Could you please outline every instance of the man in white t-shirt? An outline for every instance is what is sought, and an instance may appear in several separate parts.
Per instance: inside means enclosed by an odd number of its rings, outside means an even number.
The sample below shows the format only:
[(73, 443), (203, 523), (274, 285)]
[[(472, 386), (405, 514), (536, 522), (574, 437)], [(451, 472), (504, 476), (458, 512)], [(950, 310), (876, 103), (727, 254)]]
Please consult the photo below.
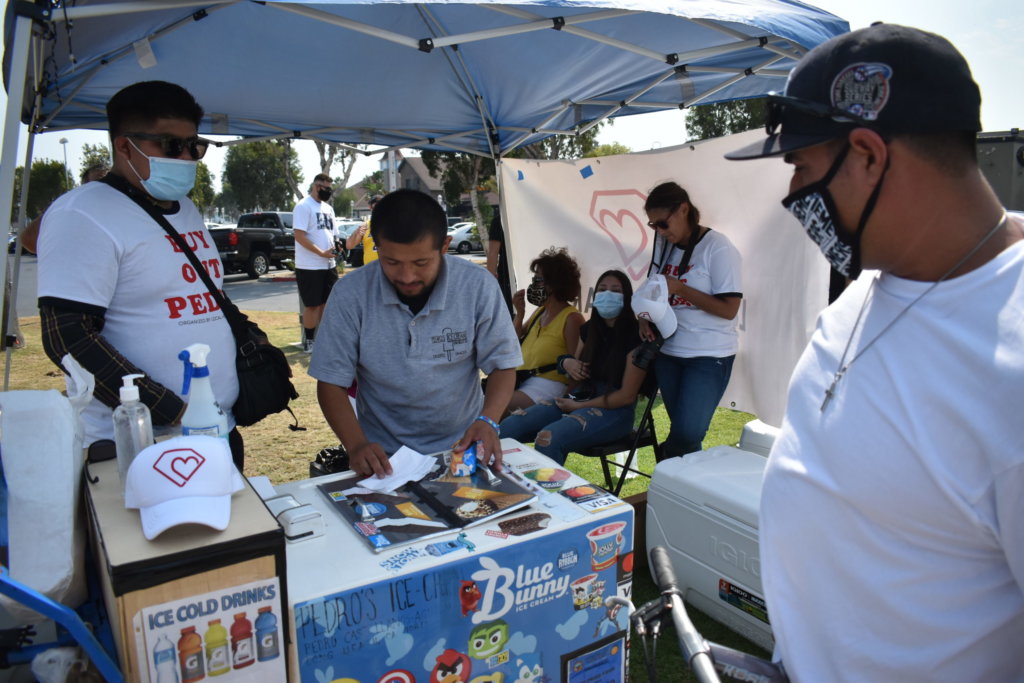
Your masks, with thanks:
[(769, 97), (768, 139), (727, 155), (732, 159), (784, 155), (794, 167), (789, 196), (783, 201), (838, 271), (857, 280), (822, 315), (792, 378), (785, 419), (766, 466), (760, 513), (761, 569), (778, 659), (796, 681), (1022, 681), (1024, 672), (1024, 430), (1020, 427), (1024, 388), (1024, 217), (1005, 213), (976, 161), (976, 133), (980, 128), (980, 92), (963, 57), (945, 38), (907, 27), (879, 24), (826, 41), (806, 55), (791, 73), (784, 95)]
[(293, 224), (296, 250), (295, 260), (298, 291), (303, 305), (302, 322), (304, 329), (304, 350), (311, 353), (315, 337), (315, 333), (331, 290), (337, 279), (334, 223), (335, 215), (329, 202), (332, 192), (332, 178), (322, 173), (315, 176), (309, 195), (295, 206), (293, 212)]
[(59, 197), (45, 212), (39, 238), (38, 286), (43, 346), (49, 358), (59, 365), (68, 353), (96, 378), (93, 399), (82, 415), (86, 444), (113, 436), (112, 410), (117, 404), (124, 374), (145, 374), (138, 382), (141, 400), (149, 407), (156, 435), (177, 433), (186, 404), (181, 396), (183, 368), (177, 354), (195, 342), (210, 346), (208, 364), (214, 393), (232, 428), (229, 438), (236, 466), (243, 467), (243, 444), (230, 412), (238, 393), (233, 335), (223, 313), (185, 255), (146, 209), (158, 209), (200, 259), (215, 284), (222, 287), (223, 271), (216, 247), (197, 208), (186, 196), (194, 184), (196, 167), (210, 143), (196, 134), (204, 111), (185, 88), (160, 80), (131, 84), (114, 95), (106, 106), (114, 165), (103, 179), (81, 186)]

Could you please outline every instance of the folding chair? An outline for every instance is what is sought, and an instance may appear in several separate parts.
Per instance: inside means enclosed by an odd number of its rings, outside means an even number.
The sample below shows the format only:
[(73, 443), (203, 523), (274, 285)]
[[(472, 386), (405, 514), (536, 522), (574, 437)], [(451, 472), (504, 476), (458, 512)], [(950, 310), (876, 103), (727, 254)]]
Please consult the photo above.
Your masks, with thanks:
[[(649, 391), (640, 395), (646, 397), (642, 416), (630, 434), (607, 443), (573, 451), (585, 457), (600, 457), (606, 488), (618, 497), (629, 471), (650, 478), (651, 474), (631, 466), (639, 448), (650, 446), (654, 449), (656, 460), (660, 460), (660, 447), (654, 425), (652, 411), (659, 390), (655, 386)], [(610, 464), (622, 469), (617, 481), (613, 488)], [(608, 457), (621, 452), (628, 452), (625, 462), (621, 464)]]

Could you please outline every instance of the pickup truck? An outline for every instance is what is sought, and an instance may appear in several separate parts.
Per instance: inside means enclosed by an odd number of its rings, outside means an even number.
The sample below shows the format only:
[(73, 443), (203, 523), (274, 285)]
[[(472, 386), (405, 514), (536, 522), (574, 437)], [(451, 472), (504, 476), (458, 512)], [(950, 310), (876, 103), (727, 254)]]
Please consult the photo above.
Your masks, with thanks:
[(295, 245), (291, 212), (272, 212), (243, 213), (235, 226), (220, 226), (209, 228), (216, 245), (223, 265), (227, 273), (244, 271), (253, 279), (268, 272), (271, 266), (281, 267), (284, 260), (294, 260)]

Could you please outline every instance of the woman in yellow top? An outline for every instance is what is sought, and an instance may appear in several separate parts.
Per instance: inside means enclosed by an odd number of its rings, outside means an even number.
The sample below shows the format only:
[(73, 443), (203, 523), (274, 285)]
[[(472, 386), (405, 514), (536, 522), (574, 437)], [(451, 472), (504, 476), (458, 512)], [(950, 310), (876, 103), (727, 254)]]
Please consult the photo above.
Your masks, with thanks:
[[(515, 313), (514, 324), (520, 339), (524, 363), (517, 370), (544, 369), (518, 386), (509, 404), (508, 411), (529, 407), (537, 402), (562, 396), (567, 388), (567, 377), (557, 371), (557, 362), (559, 357), (577, 349), (580, 336), (580, 329), (585, 320), (577, 308), (568, 302), (580, 297), (580, 270), (575, 260), (563, 249), (549, 248), (531, 263), (530, 269), (534, 274), (532, 282), (526, 290), (520, 290), (512, 297)], [(538, 307), (524, 325), (525, 305), (527, 301)]]

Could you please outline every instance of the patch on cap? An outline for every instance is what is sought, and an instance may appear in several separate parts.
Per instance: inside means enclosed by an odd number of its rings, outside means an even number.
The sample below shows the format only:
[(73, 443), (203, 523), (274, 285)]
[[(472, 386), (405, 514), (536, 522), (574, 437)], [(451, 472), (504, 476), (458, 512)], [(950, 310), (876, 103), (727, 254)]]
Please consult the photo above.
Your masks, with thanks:
[(834, 107), (870, 121), (877, 120), (879, 114), (888, 102), (891, 91), (890, 81), (893, 72), (891, 67), (882, 63), (854, 63), (843, 69), (834, 79), (831, 86), (831, 102)]

